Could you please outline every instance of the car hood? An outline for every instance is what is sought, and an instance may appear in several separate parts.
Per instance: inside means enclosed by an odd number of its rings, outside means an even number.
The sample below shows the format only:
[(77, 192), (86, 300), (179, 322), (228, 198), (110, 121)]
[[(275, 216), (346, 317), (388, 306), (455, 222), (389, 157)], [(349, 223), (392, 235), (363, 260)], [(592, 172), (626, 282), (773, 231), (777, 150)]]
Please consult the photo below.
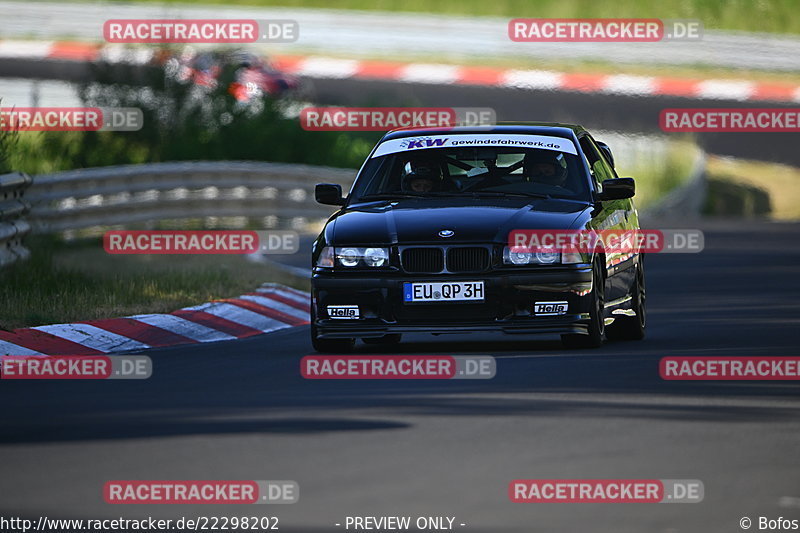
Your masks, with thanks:
[[(342, 210), (333, 219), (334, 226), (333, 239), (336, 244), (379, 244), (447, 242), (505, 242), (510, 231), (517, 229), (575, 229), (583, 224), (581, 215), (589, 212), (592, 207), (582, 202), (554, 199), (509, 198), (481, 199), (478, 206), (474, 198), (458, 199), (408, 199), (358, 204)], [(438, 235), (441, 230), (450, 230), (454, 232), (453, 237), (445, 238)]]

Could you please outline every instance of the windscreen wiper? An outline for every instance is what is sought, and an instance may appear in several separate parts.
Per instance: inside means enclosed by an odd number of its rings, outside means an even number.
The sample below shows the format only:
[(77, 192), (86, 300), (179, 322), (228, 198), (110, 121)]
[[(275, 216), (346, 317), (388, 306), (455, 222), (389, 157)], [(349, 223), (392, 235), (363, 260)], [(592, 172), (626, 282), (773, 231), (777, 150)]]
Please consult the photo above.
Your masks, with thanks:
[(506, 197), (510, 196), (517, 197), (523, 197), (547, 199), (551, 198), (550, 194), (534, 193), (512, 192), (490, 191), (467, 191), (462, 195), (468, 195), (476, 197), (482, 196), (501, 197)]
[(358, 197), (358, 201), (366, 201), (386, 199), (409, 198), (418, 198), (427, 196), (425, 193), (399, 193), (385, 193), (366, 195), (359, 198)]

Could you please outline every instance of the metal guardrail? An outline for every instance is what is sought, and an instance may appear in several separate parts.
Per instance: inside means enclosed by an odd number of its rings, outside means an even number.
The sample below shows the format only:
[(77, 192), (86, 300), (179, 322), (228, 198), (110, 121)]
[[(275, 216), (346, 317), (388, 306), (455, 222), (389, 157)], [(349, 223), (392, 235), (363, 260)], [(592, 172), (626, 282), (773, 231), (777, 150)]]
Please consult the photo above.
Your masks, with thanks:
[(32, 182), (31, 178), (26, 174), (20, 172), (0, 175), (0, 267), (4, 267), (30, 255), (29, 251), (23, 246), (22, 241), (31, 228), (28, 222), (23, 218), (30, 206), (22, 197), (25, 190)]
[(213, 217), (237, 217), (254, 218), (272, 216), (282, 218), (301, 217), (306, 219), (325, 218), (332, 212), (331, 208), (317, 204), (314, 200), (314, 185), (320, 182), (340, 183), (347, 190), (354, 179), (355, 171), (327, 167), (287, 164), (247, 162), (181, 162), (95, 168), (36, 176), (32, 187), (26, 196), (32, 207), (29, 219), (35, 233), (43, 233), (102, 226), (124, 225), (148, 221)]

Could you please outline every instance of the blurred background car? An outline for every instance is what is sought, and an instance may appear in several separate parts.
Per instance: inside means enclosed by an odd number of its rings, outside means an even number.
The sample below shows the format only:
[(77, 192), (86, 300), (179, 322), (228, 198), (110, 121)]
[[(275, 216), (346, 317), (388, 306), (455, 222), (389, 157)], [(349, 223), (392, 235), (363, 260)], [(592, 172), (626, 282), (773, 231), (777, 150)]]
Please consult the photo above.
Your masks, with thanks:
[(170, 56), (164, 60), (165, 76), (179, 82), (214, 90), (219, 84), (224, 71), (232, 71), (233, 79), (227, 85), (227, 92), (233, 96), (237, 102), (247, 102), (260, 97), (278, 98), (289, 92), (297, 91), (302, 87), (298, 77), (280, 71), (271, 64), (268, 58), (251, 51), (241, 49), (201, 51), (191, 48), (187, 48)]

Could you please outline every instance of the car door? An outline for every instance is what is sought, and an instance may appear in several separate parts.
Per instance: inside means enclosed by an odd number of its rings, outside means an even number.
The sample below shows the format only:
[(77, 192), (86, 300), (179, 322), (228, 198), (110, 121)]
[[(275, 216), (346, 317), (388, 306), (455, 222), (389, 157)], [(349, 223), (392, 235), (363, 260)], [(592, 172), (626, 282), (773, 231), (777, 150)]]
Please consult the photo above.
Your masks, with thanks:
[[(600, 230), (633, 230), (636, 224), (635, 210), (630, 199), (623, 199), (601, 202), (601, 208), (594, 217), (592, 223), (593, 229)], [(627, 293), (633, 276), (632, 261), (629, 253), (622, 252), (606, 253), (606, 267), (609, 274), (606, 284), (606, 302), (624, 297)], [(614, 179), (618, 177), (612, 165), (607, 160), (590, 135), (585, 134), (579, 138), (580, 145), (589, 165), (595, 187), (598, 192), (602, 192), (602, 182), (608, 179)]]

